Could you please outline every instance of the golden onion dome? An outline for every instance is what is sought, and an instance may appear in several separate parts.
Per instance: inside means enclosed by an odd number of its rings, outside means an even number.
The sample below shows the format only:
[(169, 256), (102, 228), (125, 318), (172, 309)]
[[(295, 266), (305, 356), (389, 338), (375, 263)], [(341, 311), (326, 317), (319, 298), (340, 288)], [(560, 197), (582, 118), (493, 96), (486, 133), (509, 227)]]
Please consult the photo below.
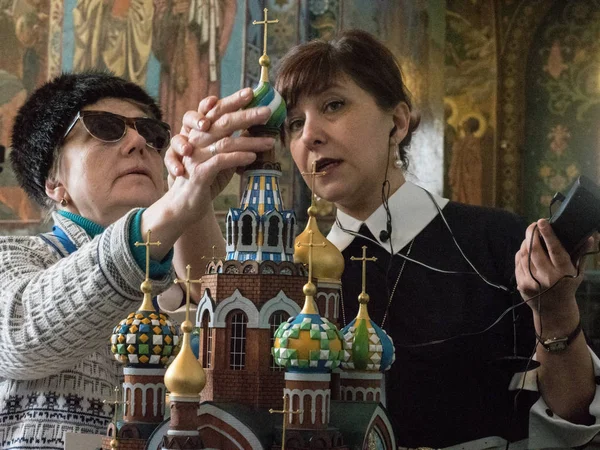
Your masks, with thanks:
[(180, 352), (168, 368), (165, 374), (164, 383), (172, 396), (193, 397), (198, 396), (204, 387), (206, 382), (206, 376), (201, 364), (196, 358), (191, 347), (191, 334), (193, 327), (191, 320), (186, 320), (181, 324), (181, 329), (183, 333), (183, 340)]
[(309, 218), (306, 226), (303, 232), (298, 235), (295, 241), (294, 262), (308, 265), (309, 261), (309, 247), (300, 244), (308, 244), (310, 239), (310, 233), (312, 230), (314, 243), (325, 243), (325, 246), (316, 246), (312, 247), (312, 264), (313, 276), (318, 280), (331, 280), (340, 281), (345, 266), (342, 254), (334, 245), (323, 236), (318, 227), (316, 219), (316, 206), (311, 206), (308, 210)]

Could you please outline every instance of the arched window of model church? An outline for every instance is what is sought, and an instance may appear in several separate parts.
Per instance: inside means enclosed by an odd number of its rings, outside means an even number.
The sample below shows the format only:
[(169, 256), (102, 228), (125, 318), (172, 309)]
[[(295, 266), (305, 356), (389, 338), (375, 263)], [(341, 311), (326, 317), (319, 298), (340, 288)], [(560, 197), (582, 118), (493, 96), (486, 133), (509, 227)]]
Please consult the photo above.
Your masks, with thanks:
[[(284, 322), (289, 318), (289, 314), (284, 311), (276, 311), (270, 316), (269, 320), (270, 330), (271, 344), (271, 348), (273, 348), (275, 340), (274, 335), (280, 324)], [(270, 362), (270, 366), (271, 370), (278, 371), (284, 370), (285, 368), (275, 363), (273, 356), (271, 351)]]
[(201, 324), (202, 334), (201, 339), (202, 339), (201, 343), (202, 347), (201, 355), (202, 367), (205, 368), (211, 368), (212, 360), (212, 331), (209, 327), (209, 321), (210, 317), (208, 311), (205, 311), (202, 317)]
[(273, 216), (269, 218), (268, 235), (268, 243), (267, 241), (268, 246), (275, 247), (278, 245), (279, 225), (280, 221), (278, 216)]
[(251, 215), (247, 215), (242, 218), (242, 245), (252, 245), (253, 241), (253, 221)]
[(230, 369), (235, 370), (242, 370), (245, 368), (246, 350), (246, 340), (247, 324), (248, 320), (245, 314), (238, 310), (230, 313)]
[(233, 217), (229, 216), (227, 218), (227, 243), (228, 245), (232, 245), (233, 241), (233, 235), (232, 218)]

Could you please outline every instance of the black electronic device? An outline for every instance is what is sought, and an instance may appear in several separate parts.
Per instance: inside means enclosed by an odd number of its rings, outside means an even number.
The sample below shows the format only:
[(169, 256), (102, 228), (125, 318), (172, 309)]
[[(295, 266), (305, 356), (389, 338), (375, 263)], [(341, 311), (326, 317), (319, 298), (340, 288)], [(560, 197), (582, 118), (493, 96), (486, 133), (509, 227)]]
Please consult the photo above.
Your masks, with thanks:
[(574, 183), (568, 192), (558, 209), (554, 212), (549, 220), (554, 232), (567, 252), (572, 255), (576, 252), (595, 231), (600, 230), (600, 187), (585, 176), (580, 176)]

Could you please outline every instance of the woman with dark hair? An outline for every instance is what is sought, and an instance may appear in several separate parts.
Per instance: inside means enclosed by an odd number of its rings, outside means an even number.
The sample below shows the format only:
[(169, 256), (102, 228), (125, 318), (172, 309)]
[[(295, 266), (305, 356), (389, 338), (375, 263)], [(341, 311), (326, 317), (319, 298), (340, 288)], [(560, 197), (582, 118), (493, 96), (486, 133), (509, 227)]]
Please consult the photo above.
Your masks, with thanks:
[[(20, 109), (13, 128), (11, 162), (21, 186), (38, 205), (52, 213), (53, 232), (37, 236), (0, 236), (0, 346), (4, 351), (0, 368), (0, 447), (4, 449), (63, 449), (65, 432), (104, 433), (111, 417), (102, 400), (111, 398), (114, 387), (120, 384), (119, 366), (108, 347), (110, 331), (125, 315), (137, 309), (141, 301), (140, 285), (145, 278), (145, 249), (134, 244), (145, 239), (151, 229), (151, 240), (163, 243), (149, 248), (154, 295), (171, 287), (174, 274), (185, 277), (185, 263), (193, 265), (215, 245), (224, 252), (224, 242), (210, 202), (227, 183), (236, 167), (253, 163), (257, 152), (273, 148), (273, 138), (230, 137), (234, 131), (266, 122), (271, 112), (267, 107), (237, 111), (253, 98), (250, 88), (221, 100), (207, 99), (198, 107), (213, 109), (209, 117), (192, 110), (184, 115), (182, 133), (171, 140), (169, 126), (161, 121), (161, 111), (151, 97), (138, 85), (105, 73), (90, 72), (81, 74), (64, 74), (37, 89)], [(162, 154), (170, 145), (185, 156), (183, 167), (169, 179), (170, 190), (165, 191)]]
[[(280, 62), (277, 86), (289, 108), (285, 127), (287, 143), (300, 172), (307, 173), (315, 162), (317, 171), (325, 173), (315, 179), (315, 194), (335, 204), (339, 212), (328, 238), (342, 251), (347, 265), (342, 279), (345, 316), (348, 321), (357, 313), (361, 267), (349, 257), (361, 255), (361, 247), (366, 245), (368, 254), (378, 258), (369, 271), (367, 290), (373, 300), (368, 304), (372, 318), (386, 328), (396, 344), (396, 360), (386, 378), (387, 409), (396, 423), (400, 446), (414, 447), (427, 446), (439, 448), (463, 443), (468, 448), (503, 446), (508, 441), (535, 448), (585, 445), (600, 429), (593, 417), (598, 415), (594, 371), (600, 376), (599, 360), (589, 351), (582, 333), (575, 292), (583, 277), (577, 271), (578, 257), (573, 264), (545, 219), (526, 228), (518, 218), (504, 211), (475, 207), (447, 201), (405, 180), (404, 171), (408, 164), (407, 149), (417, 124), (398, 64), (389, 50), (365, 31), (347, 31), (331, 42), (311, 42), (292, 49)], [(526, 361), (535, 350), (539, 368), (522, 382), (522, 372), (533, 367), (534, 363), (513, 367), (519, 356)], [(514, 305), (520, 305), (517, 288), (526, 304), (503, 316)], [(554, 337), (565, 338), (566, 346), (552, 346)], [(541, 247), (540, 236), (546, 241), (548, 253)], [(510, 281), (516, 273), (517, 289)]]
[[(378, 260), (368, 269), (367, 287), (370, 317), (389, 332), (396, 346), (396, 360), (386, 377), (386, 407), (396, 425), (400, 447), (504, 448), (510, 441), (512, 449), (584, 446), (600, 429), (595, 417), (600, 415), (595, 376), (600, 376), (600, 361), (588, 348), (582, 333), (575, 293), (582, 279), (579, 269), (579, 254), (572, 259), (563, 248), (545, 219), (527, 227), (519, 218), (508, 212), (450, 202), (405, 180), (404, 171), (408, 165), (407, 149), (418, 123), (397, 62), (391, 52), (366, 31), (346, 31), (331, 42), (314, 41), (294, 47), (280, 62), (276, 86), (288, 105), (284, 137), (299, 171), (310, 174), (313, 162), (321, 175), (314, 180), (315, 194), (337, 205), (337, 219), (328, 237), (343, 253), (346, 265), (342, 280), (341, 314), (346, 322), (356, 316), (361, 285), (361, 263), (350, 258), (362, 255), (362, 246)], [(178, 167), (176, 153), (166, 155), (171, 166)], [(546, 243), (547, 253), (542, 246), (540, 235)]]

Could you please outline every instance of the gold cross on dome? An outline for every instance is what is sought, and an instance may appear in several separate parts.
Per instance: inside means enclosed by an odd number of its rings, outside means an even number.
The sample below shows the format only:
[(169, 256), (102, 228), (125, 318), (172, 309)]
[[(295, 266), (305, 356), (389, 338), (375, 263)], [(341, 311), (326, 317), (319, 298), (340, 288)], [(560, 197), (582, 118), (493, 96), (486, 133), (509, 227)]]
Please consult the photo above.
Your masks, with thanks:
[(310, 185), (311, 193), (311, 206), (314, 206), (315, 192), (315, 179), (318, 177), (323, 176), (327, 173), (325, 171), (319, 172), (316, 171), (316, 161), (313, 161), (311, 169), (313, 170), (310, 172), (301, 172), (302, 177), (303, 176), (309, 176), (311, 179)]
[(143, 300), (140, 309), (142, 311), (155, 311), (151, 296), (152, 290), (152, 284), (149, 277), (150, 267), (150, 246), (159, 246), (161, 245), (160, 241), (151, 242), (151, 229), (148, 229), (147, 233), (146, 242), (136, 242), (133, 244), (137, 247), (144, 246), (145, 248), (145, 256), (146, 262), (145, 279), (140, 286), (141, 290), (144, 294)]
[(191, 284), (198, 284), (202, 282), (202, 279), (195, 280), (191, 280), (190, 277), (191, 266), (188, 264), (186, 267), (186, 279), (182, 280), (177, 278), (174, 281), (175, 285), (180, 283), (185, 285), (186, 293), (186, 316), (185, 320), (189, 322), (190, 299), (190, 290)]
[(269, 21), (268, 18), (268, 8), (264, 8), (263, 10), (264, 14), (264, 20), (262, 21), (258, 21), (254, 20), (252, 25), (264, 25), (263, 40), (263, 55), (267, 55), (267, 33), (268, 25), (270, 24), (274, 24), (279, 22), (279, 20), (277, 19)]
[[(283, 409), (279, 410), (269, 409), (269, 413), (274, 414), (274, 413), (283, 414), (282, 441), (282, 450), (285, 450), (285, 442), (286, 426), (287, 422), (286, 418), (286, 414), (290, 415), (295, 414), (301, 414), (305, 411), (301, 410), (292, 410), (288, 409), (288, 398), (284, 394), (283, 401), (284, 399)], [(291, 416), (290, 419), (291, 422)]]
[[(212, 257), (209, 259), (213, 262), (214, 262), (218, 259), (222, 259), (226, 257), (224, 256), (219, 257), (215, 256), (215, 250), (217, 246), (216, 245), (212, 245), (211, 250), (212, 248)], [(207, 257), (206, 256), (202, 256), (201, 259), (207, 259)]]
[(160, 241), (151, 242), (151, 234), (152, 232), (149, 228), (147, 232), (147, 237), (145, 242), (136, 242), (133, 244), (137, 247), (142, 246), (146, 246), (146, 280), (149, 280), (150, 262), (150, 246), (159, 246), (161, 245)]
[(362, 261), (362, 294), (366, 294), (366, 263), (369, 261), (373, 261), (371, 262), (378, 261), (376, 257), (367, 258), (366, 255), (367, 246), (363, 246), (362, 248), (363, 250), (363, 254), (361, 258), (352, 256), (350, 259), (354, 261)]

